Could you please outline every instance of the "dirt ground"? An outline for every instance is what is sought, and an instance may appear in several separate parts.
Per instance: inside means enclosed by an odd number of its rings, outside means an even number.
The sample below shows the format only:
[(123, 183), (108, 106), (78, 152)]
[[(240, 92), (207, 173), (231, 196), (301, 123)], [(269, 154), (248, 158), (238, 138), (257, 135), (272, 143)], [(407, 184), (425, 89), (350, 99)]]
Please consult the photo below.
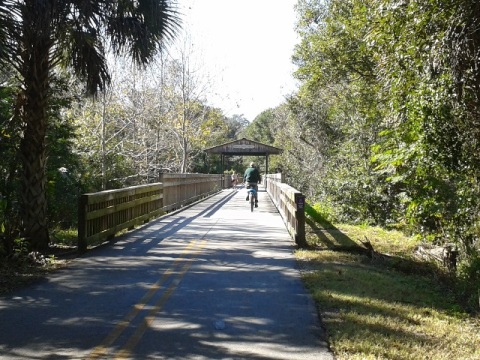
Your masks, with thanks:
[(47, 254), (43, 255), (31, 253), (26, 256), (13, 256), (6, 258), (0, 260), (0, 295), (6, 294), (18, 289), (29, 285), (44, 278), (51, 272), (63, 267), (67, 266), (68, 262), (78, 256), (76, 248), (56, 247), (52, 247)]

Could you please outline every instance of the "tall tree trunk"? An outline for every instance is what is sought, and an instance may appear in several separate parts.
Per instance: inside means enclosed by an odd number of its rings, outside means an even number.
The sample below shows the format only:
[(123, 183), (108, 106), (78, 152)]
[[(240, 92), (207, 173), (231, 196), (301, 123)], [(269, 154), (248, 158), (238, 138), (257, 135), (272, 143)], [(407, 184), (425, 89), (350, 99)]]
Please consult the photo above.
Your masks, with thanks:
[[(30, 13), (24, 15), (25, 19), (31, 17), (32, 22), (25, 20), (24, 35), (24, 50), (22, 54), (22, 76), (24, 80), (22, 109), (20, 113), (24, 124), (24, 132), (20, 147), (21, 158), (23, 167), (22, 178), (23, 224), (24, 236), (35, 250), (44, 250), (48, 248), (49, 238), (47, 222), (46, 175), (46, 138), (48, 111), (50, 65), (49, 51), (51, 44), (49, 33), (50, 17), (51, 12), (43, 7), (40, 12), (32, 5)], [(39, 26), (28, 26), (35, 23)]]
[(184, 134), (184, 137), (182, 141), (183, 145), (182, 146), (182, 153), (183, 151), (182, 158), (182, 162), (181, 173), (187, 173), (188, 165), (188, 142)]
[(28, 239), (34, 250), (44, 250), (48, 247), (49, 239), (47, 220), (46, 179), (45, 167), (46, 163), (45, 142), (45, 119), (37, 115), (36, 118), (32, 118), (26, 125), (24, 133), (24, 137), (21, 143), (21, 155), (23, 168), (22, 179), (23, 221), (24, 237)]

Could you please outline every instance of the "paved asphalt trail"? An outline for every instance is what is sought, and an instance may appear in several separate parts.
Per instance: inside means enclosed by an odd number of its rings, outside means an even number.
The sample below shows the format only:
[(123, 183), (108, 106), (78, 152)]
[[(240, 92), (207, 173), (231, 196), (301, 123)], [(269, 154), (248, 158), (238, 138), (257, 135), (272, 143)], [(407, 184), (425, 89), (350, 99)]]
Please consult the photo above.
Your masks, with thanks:
[(245, 189), (236, 191), (226, 190), (194, 206), (161, 218), (118, 238), (115, 243), (90, 251), (47, 279), (28, 288), (0, 297), (0, 359), (269, 359), (273, 360), (334, 359), (327, 347), (312, 301), (303, 286), (293, 256), (294, 245), (277, 211), (264, 191), (259, 192), (260, 207), (251, 213), (245, 198)]

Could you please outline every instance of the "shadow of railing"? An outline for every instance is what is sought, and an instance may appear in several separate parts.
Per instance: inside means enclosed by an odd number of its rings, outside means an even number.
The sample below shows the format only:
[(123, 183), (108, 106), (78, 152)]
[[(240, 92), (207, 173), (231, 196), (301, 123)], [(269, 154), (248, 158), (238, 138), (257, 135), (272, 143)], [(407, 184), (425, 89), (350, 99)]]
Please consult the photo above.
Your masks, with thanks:
[(338, 228), (327, 219), (316, 211), (310, 206), (307, 203), (305, 209), (306, 234), (307, 242), (310, 249), (317, 250), (328, 250), (353, 254), (357, 254), (366, 256), (370, 262), (374, 262), (378, 265), (399, 271), (406, 274), (421, 274), (434, 277), (439, 280), (440, 276), (444, 282), (448, 282), (448, 276), (435, 264), (411, 257), (398, 255), (384, 254), (375, 249), (374, 245), (365, 237), (365, 241), (353, 239)]
[(315, 248), (326, 248), (330, 250), (343, 251), (347, 251), (357, 253), (368, 254), (368, 250), (345, 234), (335, 226), (327, 219), (313, 209), (310, 205), (306, 204), (305, 210), (306, 216), (305, 222), (309, 227), (308, 234), (310, 247)]

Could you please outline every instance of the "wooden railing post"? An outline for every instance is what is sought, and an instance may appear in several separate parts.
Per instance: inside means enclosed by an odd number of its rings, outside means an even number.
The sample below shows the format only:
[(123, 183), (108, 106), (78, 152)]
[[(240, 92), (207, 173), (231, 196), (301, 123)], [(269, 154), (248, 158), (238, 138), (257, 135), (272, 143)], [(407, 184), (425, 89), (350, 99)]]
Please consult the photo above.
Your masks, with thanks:
[(296, 221), (296, 232), (295, 241), (297, 245), (301, 248), (305, 248), (307, 247), (305, 231), (305, 195), (301, 194), (295, 194), (296, 211), (295, 215)]
[(77, 248), (80, 253), (87, 251), (86, 228), (87, 225), (86, 222), (87, 204), (88, 196), (86, 195), (80, 195), (78, 202), (78, 229)]

